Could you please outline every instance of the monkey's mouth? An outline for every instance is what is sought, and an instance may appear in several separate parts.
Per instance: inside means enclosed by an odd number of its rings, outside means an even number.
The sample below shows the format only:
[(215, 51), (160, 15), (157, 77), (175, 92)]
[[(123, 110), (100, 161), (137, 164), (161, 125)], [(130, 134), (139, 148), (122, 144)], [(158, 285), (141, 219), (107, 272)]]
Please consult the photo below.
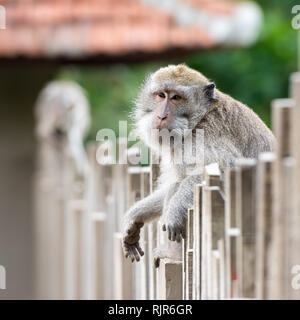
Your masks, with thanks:
[(171, 132), (174, 128), (171, 127), (166, 125), (160, 124), (162, 125), (157, 125), (153, 124), (151, 129), (154, 130), (158, 131), (160, 133), (165, 131), (166, 132)]

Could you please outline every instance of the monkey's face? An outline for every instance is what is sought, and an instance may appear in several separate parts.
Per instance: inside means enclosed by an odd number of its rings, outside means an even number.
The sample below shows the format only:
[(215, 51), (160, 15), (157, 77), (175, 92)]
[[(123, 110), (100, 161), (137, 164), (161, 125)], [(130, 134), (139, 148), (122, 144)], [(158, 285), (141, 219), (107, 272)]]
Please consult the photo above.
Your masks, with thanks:
[(186, 86), (167, 83), (169, 84), (158, 84), (149, 88), (145, 87), (142, 91), (137, 103), (135, 118), (140, 137), (145, 141), (148, 146), (155, 147), (158, 141), (153, 141), (153, 131), (158, 131), (162, 134), (166, 131), (176, 138), (182, 137), (195, 127), (207, 110), (210, 103), (205, 88), (207, 84), (200, 86)]
[(64, 141), (69, 132), (75, 129), (81, 131), (81, 127), (87, 127), (89, 122), (88, 113), (88, 103), (81, 89), (77, 84), (66, 82), (52, 82), (44, 89), (39, 97), (36, 110), (36, 115), (38, 124), (37, 129), (37, 133), (40, 138), (53, 140), (56, 141)]
[(136, 102), (136, 107), (134, 115), (140, 137), (145, 141), (148, 146), (153, 147), (157, 146), (157, 141), (153, 139), (153, 131), (168, 132), (175, 138), (185, 136), (187, 131), (193, 130), (215, 100), (215, 85), (200, 73), (184, 65), (172, 65), (161, 69), (148, 77), (144, 85)]
[(147, 145), (153, 147), (154, 140), (153, 135), (155, 131), (161, 134), (165, 132), (172, 132), (172, 135), (182, 135), (185, 129), (188, 129), (190, 125), (189, 122), (190, 106), (191, 98), (184, 90), (184, 88), (177, 88), (179, 87), (164, 84), (164, 85), (159, 84), (154, 86), (144, 88), (141, 93), (138, 101), (135, 116), (137, 127), (140, 135)]
[(188, 120), (189, 116), (187, 112), (187, 107), (189, 98), (185, 94), (184, 90), (179, 90), (176, 88), (168, 88), (167, 86), (160, 88), (154, 92), (152, 92), (153, 102), (154, 107), (153, 111), (152, 128), (160, 130), (163, 129), (171, 130), (176, 129), (187, 129), (189, 126), (189, 122)]

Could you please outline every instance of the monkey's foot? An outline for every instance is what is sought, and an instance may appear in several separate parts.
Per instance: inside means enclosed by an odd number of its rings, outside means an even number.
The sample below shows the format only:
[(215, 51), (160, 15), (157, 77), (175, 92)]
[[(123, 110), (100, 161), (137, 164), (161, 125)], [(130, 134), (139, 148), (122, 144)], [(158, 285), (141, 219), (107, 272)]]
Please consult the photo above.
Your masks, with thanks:
[(153, 259), (154, 267), (157, 268), (159, 267), (161, 258), (162, 259), (169, 259), (179, 261), (181, 260), (181, 251), (182, 253), (181, 245), (178, 244), (170, 245), (169, 246), (165, 244), (159, 247), (154, 249), (153, 254)]
[(158, 268), (160, 264), (160, 260), (168, 257), (168, 255), (167, 248), (163, 247), (158, 247), (160, 248), (155, 248), (153, 254), (153, 263), (155, 268)]

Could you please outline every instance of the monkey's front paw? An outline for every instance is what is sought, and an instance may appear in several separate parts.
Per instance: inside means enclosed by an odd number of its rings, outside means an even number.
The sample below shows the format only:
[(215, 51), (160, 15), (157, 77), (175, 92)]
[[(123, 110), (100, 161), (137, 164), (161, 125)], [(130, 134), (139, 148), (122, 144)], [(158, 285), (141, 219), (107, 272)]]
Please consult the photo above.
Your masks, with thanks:
[(162, 226), (163, 231), (167, 231), (168, 233), (168, 239), (172, 241), (175, 241), (180, 242), (182, 237), (184, 240), (186, 236), (185, 227), (185, 221), (180, 222), (172, 222), (167, 223)]
[(132, 261), (132, 263), (135, 259), (137, 262), (140, 260), (140, 256), (141, 256), (145, 255), (139, 244), (140, 234), (140, 230), (144, 224), (142, 223), (141, 223), (134, 222), (129, 224), (125, 231), (125, 232), (122, 243), (124, 253), (126, 258), (127, 258), (129, 257)]

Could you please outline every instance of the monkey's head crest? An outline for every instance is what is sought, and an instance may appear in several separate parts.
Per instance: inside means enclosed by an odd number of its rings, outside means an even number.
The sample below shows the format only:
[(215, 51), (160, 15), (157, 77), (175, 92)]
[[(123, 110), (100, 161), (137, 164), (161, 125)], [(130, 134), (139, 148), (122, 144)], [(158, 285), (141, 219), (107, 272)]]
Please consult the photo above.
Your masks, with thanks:
[(205, 83), (209, 80), (199, 72), (190, 68), (184, 64), (179, 64), (177, 65), (168, 65), (170, 66), (160, 68), (159, 70), (155, 72), (153, 76), (153, 80), (158, 83), (162, 83), (165, 82), (170, 81), (170, 79), (174, 80), (177, 83), (184, 86), (200, 84), (201, 83)]

